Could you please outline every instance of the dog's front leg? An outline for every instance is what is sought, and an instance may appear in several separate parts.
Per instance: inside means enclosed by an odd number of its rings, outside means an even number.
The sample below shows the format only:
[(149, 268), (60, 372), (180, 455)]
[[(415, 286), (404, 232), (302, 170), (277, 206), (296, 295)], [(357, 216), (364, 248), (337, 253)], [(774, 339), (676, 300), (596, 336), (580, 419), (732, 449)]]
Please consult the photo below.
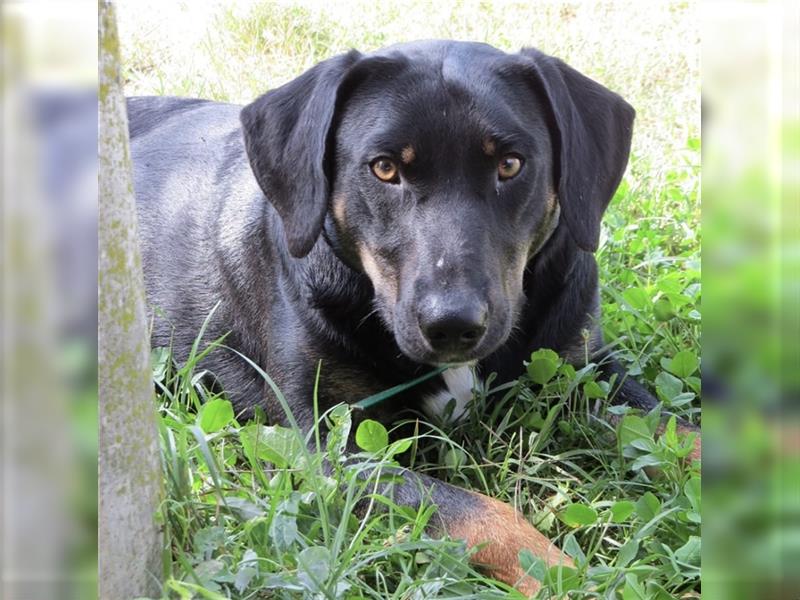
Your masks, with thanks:
[(403, 481), (394, 488), (394, 501), (401, 505), (417, 507), (426, 500), (437, 506), (431, 533), (465, 540), (469, 548), (480, 547), (472, 558), (473, 562), (494, 578), (513, 586), (527, 595), (533, 595), (540, 587), (539, 581), (526, 574), (520, 566), (519, 551), (526, 549), (545, 562), (548, 567), (560, 565), (573, 567), (573, 561), (558, 549), (551, 541), (531, 526), (519, 512), (509, 505), (484, 495), (459, 488), (427, 476), (405, 471)]

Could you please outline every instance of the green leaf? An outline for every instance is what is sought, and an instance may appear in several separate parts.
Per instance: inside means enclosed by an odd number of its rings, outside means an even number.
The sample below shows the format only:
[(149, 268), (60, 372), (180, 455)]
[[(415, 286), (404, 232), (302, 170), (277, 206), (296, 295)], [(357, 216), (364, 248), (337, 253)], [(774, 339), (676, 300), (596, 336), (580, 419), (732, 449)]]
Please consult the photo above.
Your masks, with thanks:
[(452, 447), (445, 452), (444, 459), (445, 465), (451, 468), (458, 469), (466, 463), (466, 455), (460, 448)]
[(255, 423), (243, 427), (240, 431), (240, 438), (245, 454), (253, 461), (263, 460), (272, 463), (279, 468), (294, 467), (300, 467), (303, 453), (303, 442), (293, 430), (279, 426), (265, 426)]
[(594, 524), (597, 520), (597, 512), (591, 507), (581, 504), (574, 503), (567, 506), (560, 516), (561, 520), (568, 525), (572, 527), (586, 526)]
[(633, 502), (626, 500), (616, 502), (610, 508), (612, 522), (617, 523), (623, 523), (632, 515), (635, 509), (635, 506)]
[(606, 394), (602, 387), (595, 381), (589, 381), (584, 384), (584, 396), (588, 399), (602, 399), (606, 397)]
[(634, 573), (626, 573), (626, 583), (623, 592), (623, 600), (648, 600), (648, 597), (644, 589), (638, 581), (638, 579)]
[(663, 464), (663, 460), (658, 456), (654, 454), (647, 454), (637, 458), (631, 465), (630, 469), (635, 471), (647, 467), (659, 466), (659, 465)]
[(548, 584), (553, 587), (557, 591), (561, 593), (576, 589), (580, 586), (580, 577), (577, 571), (570, 567), (560, 565), (551, 567), (548, 571), (546, 579)]
[(623, 448), (635, 440), (641, 439), (652, 440), (652, 435), (649, 427), (644, 419), (635, 415), (625, 415), (620, 423), (618, 437)]
[(673, 375), (665, 371), (661, 371), (656, 377), (654, 381), (656, 386), (657, 392), (661, 395), (663, 400), (667, 401), (671, 401), (683, 391), (683, 382)]
[(570, 533), (565, 537), (562, 548), (565, 553), (575, 560), (576, 564), (581, 565), (586, 564), (586, 557), (575, 537), (574, 533)]
[(304, 592), (305, 588), (297, 583), (296, 579), (293, 575), (283, 573), (279, 574), (271, 574), (265, 577), (259, 586), (268, 589), (279, 589), (283, 592), (289, 591)]
[(199, 449), (207, 467), (215, 487), (219, 490), (221, 485), (218, 464), (217, 466), (216, 456), (209, 447), (204, 433), (198, 426), (190, 426), (189, 430), (196, 441)]
[(663, 296), (653, 304), (653, 310), (656, 320), (662, 322), (668, 321), (675, 316), (675, 312), (671, 302), (667, 297)]
[(657, 497), (651, 492), (646, 492), (636, 503), (636, 511), (638, 516), (645, 522), (652, 520), (660, 511), (661, 507), (661, 503)]
[(684, 492), (692, 507), (695, 512), (700, 513), (701, 511), (701, 477), (694, 476), (689, 479), (684, 486)]
[(411, 446), (413, 441), (412, 439), (402, 439), (394, 442), (389, 446), (388, 454), (391, 456), (402, 454), (408, 450)]
[(339, 404), (332, 409), (328, 414), (331, 424), (327, 438), (327, 453), (332, 462), (339, 461), (345, 455), (352, 424), (352, 415), (350, 407), (345, 404)]
[(370, 419), (365, 419), (358, 427), (356, 433), (356, 444), (365, 451), (375, 453), (385, 448), (388, 444), (388, 433), (385, 427), (380, 423)]
[(676, 448), (678, 444), (677, 429), (676, 418), (673, 414), (668, 421), (664, 431), (663, 437), (667, 444), (671, 448)]
[(158, 383), (162, 381), (166, 374), (171, 356), (168, 348), (164, 347), (156, 347), (151, 350), (151, 366), (153, 374), (153, 381)]
[(291, 494), (289, 498), (281, 502), (278, 506), (269, 528), (269, 533), (274, 545), (278, 550), (282, 551), (290, 549), (295, 542), (299, 539), (297, 523), (297, 515), (299, 510), (300, 494), (295, 492)]
[(252, 580), (258, 573), (258, 554), (253, 550), (248, 548), (245, 552), (242, 559), (238, 565), (238, 569), (234, 581), (234, 586), (241, 595), (249, 585)]
[(299, 554), (297, 559), (298, 567), (297, 573), (299, 582), (308, 590), (312, 592), (321, 593), (330, 573), (331, 554), (327, 547), (319, 546), (312, 546), (305, 549)]
[(692, 392), (684, 392), (674, 397), (669, 404), (672, 408), (677, 408), (689, 403), (695, 399), (696, 395)]
[(547, 568), (543, 560), (534, 556), (530, 550), (524, 549), (520, 551), (518, 556), (521, 567), (526, 574), (541, 582), (544, 582), (547, 574)]
[(675, 551), (675, 558), (680, 562), (696, 566), (700, 564), (701, 548), (701, 539), (697, 536), (690, 536), (687, 542), (682, 547)]
[(550, 408), (536, 438), (531, 451), (535, 453), (540, 451), (549, 440), (551, 436), (553, 425), (561, 410), (564, 405), (563, 401)]
[(674, 597), (670, 594), (660, 585), (654, 581), (651, 580), (646, 583), (646, 598), (649, 600), (673, 600)]
[(654, 435), (662, 421), (661, 414), (662, 411), (661, 404), (658, 404), (646, 414), (643, 418), (649, 430), (649, 439), (653, 439)]
[(631, 538), (621, 547), (617, 555), (615, 566), (618, 568), (626, 568), (635, 558), (639, 549), (639, 540), (635, 538)]
[(623, 180), (618, 187), (614, 195), (614, 200), (620, 200), (626, 197), (630, 190), (630, 185), (627, 179), (623, 179)]
[(688, 350), (684, 350), (677, 353), (668, 363), (667, 370), (679, 377), (684, 378), (691, 376), (697, 369), (699, 365), (699, 361), (695, 353)]
[(650, 303), (650, 299), (648, 293), (643, 288), (637, 287), (630, 287), (623, 292), (622, 296), (626, 303), (632, 308), (638, 311), (644, 310)]
[(207, 587), (208, 582), (203, 582), (203, 584), (197, 584), (170, 579), (164, 585), (168, 590), (176, 592), (182, 599), (204, 598), (206, 600), (226, 600), (228, 598)]
[(218, 526), (211, 526), (198, 530), (193, 537), (193, 544), (195, 555), (199, 560), (209, 558), (213, 552), (223, 547), (226, 542), (226, 531), (224, 527)]
[(234, 413), (232, 405), (230, 401), (222, 399), (214, 399), (203, 404), (200, 409), (198, 416), (198, 424), (203, 431), (207, 433), (213, 433), (222, 429), (234, 420)]
[(239, 518), (243, 521), (247, 521), (264, 515), (264, 510), (254, 503), (244, 498), (233, 496), (225, 496), (225, 503), (230, 510)]
[(532, 381), (540, 385), (545, 385), (556, 373), (561, 362), (561, 360), (557, 353), (548, 349), (541, 349), (532, 354), (530, 363), (528, 364), (527, 371)]
[(630, 444), (631, 447), (645, 452), (653, 452), (658, 448), (655, 442), (649, 439), (641, 438), (633, 440)]

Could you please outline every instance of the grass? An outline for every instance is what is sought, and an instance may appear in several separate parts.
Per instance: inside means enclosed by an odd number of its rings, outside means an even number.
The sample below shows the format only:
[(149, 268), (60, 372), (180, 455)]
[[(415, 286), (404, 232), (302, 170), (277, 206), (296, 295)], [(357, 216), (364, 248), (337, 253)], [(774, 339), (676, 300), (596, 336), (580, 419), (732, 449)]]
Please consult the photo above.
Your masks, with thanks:
[[(441, 479), (509, 502), (576, 559), (576, 572), (546, 573), (531, 556), (521, 556), (522, 563), (547, 584), (540, 596), (619, 598), (699, 597), (700, 469), (684, 461), (688, 440), (654, 432), (659, 415), (623, 414), (605, 402), (607, 386), (595, 378), (594, 365), (578, 371), (544, 350), (534, 354), (518, 382), (500, 391), (501, 401), (486, 402), (491, 382), (477, 392), (468, 418), (457, 426), (419, 420), (407, 451), (386, 443), (380, 425), (360, 432), (364, 453), (344, 463), (340, 443), (350, 429), (350, 413), (343, 407), (325, 416), (335, 434), (325, 442), (260, 421), (239, 423), (226, 399), (201, 388), (197, 363), (200, 353), (228, 351), (212, 345), (178, 366), (165, 349), (154, 350), (154, 380), (158, 383), (167, 498), (160, 513), (169, 547), (164, 557), (164, 597), (199, 598), (343, 597), (348, 598), (514, 597), (514, 593), (468, 566), (468, 551), (458, 540), (430, 539), (424, 532), (433, 507), (412, 511), (394, 506), (376, 491), (376, 482), (389, 478), (397, 460)], [(663, 410), (699, 423), (700, 369), (699, 103), (698, 48), (691, 6), (683, 3), (551, 3), (419, 2), (401, 6), (333, 0), (326, 2), (245, 2), (235, 6), (208, 4), (120, 5), (120, 24), (128, 94), (179, 94), (243, 102), (295, 76), (322, 58), (354, 46), (366, 50), (405, 39), (440, 37), (483, 40), (510, 51), (529, 44), (559, 56), (624, 95), (638, 110), (630, 168), (606, 216), (598, 259), (602, 280), (603, 329), (620, 361), (661, 399)], [(359, 501), (371, 507), (363, 519), (352, 515)]]
[[(322, 417), (332, 432), (323, 440), (317, 432), (264, 424), (263, 419), (239, 424), (229, 401), (202, 388), (197, 365), (204, 352), (198, 352), (182, 365), (174, 364), (166, 348), (153, 350), (154, 380), (160, 389), (159, 406), (167, 497), (161, 511), (168, 548), (164, 557), (164, 597), (243, 598), (405, 598), (522, 597), (478, 572), (468, 565), (469, 552), (459, 540), (429, 538), (424, 530), (436, 507), (424, 505), (416, 510), (395, 506), (378, 485), (390, 481), (398, 462), (446, 481), (514, 503), (541, 530), (557, 540), (574, 559), (578, 568), (547, 571), (531, 554), (519, 557), (531, 572), (548, 584), (540, 597), (561, 597), (568, 589), (599, 597), (670, 598), (697, 589), (699, 578), (700, 479), (697, 465), (686, 465), (692, 441), (675, 436), (673, 416), (664, 435), (654, 435), (661, 414), (637, 415), (608, 407), (598, 417), (595, 405), (603, 400), (609, 386), (595, 378), (595, 364), (576, 371), (548, 350), (535, 351), (523, 377), (499, 390), (501, 399), (487, 402), (491, 381), (477, 391), (467, 419), (456, 426), (416, 419), (416, 435), (393, 441), (381, 424), (367, 421), (354, 433), (363, 452), (344, 460), (344, 441), (351, 432), (351, 408), (341, 404)], [(622, 415), (619, 427), (610, 426), (605, 411)], [(688, 379), (685, 361), (671, 368)], [(227, 351), (213, 343), (207, 351)], [(647, 474), (650, 467), (659, 467), (656, 476)], [(367, 514), (355, 512), (359, 502)]]

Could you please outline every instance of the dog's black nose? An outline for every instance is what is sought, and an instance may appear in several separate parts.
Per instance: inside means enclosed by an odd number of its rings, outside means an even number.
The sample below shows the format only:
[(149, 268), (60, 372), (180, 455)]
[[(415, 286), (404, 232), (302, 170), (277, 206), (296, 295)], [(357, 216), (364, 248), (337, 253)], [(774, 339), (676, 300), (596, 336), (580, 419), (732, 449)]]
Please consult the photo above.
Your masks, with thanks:
[(457, 303), (449, 302), (439, 296), (430, 296), (421, 303), (418, 318), (421, 331), (435, 352), (463, 352), (468, 351), (475, 347), (481, 339), (486, 329), (487, 313), (488, 313), (486, 304), (477, 300), (463, 301)]

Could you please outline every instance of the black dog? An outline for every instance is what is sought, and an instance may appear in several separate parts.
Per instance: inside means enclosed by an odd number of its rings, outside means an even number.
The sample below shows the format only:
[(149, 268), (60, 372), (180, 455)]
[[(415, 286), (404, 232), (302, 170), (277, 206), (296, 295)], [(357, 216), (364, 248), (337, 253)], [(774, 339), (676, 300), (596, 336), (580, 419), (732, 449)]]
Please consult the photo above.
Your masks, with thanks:
[[(322, 359), (321, 410), (341, 401), (353, 402), (430, 371), (432, 365), (459, 365), (365, 415), (390, 422), (401, 404), (436, 412), (454, 396), (459, 413), (471, 396), (473, 364), (481, 374), (497, 372), (500, 380), (515, 379), (532, 350), (545, 346), (578, 363), (587, 352), (601, 348), (597, 267), (592, 252), (597, 248), (602, 214), (617, 188), (627, 163), (635, 111), (620, 97), (556, 59), (529, 48), (511, 56), (484, 44), (435, 41), (398, 45), (365, 56), (355, 51), (326, 61), (245, 107), (188, 99), (134, 98), (128, 104), (146, 284), (150, 305), (167, 316), (156, 321), (153, 345), (172, 344), (179, 359), (185, 356), (211, 307), (222, 302), (206, 335), (211, 340), (229, 332), (226, 343), (258, 363), (280, 386), (302, 427), (312, 427), (312, 390), (317, 363)], [(536, 581), (520, 576), (517, 553), (526, 546), (553, 564), (570, 561), (508, 506), (420, 475), (409, 474), (394, 496), (410, 506), (421, 502), (420, 481), (437, 506), (441, 528), (471, 544), (489, 542), (475, 557), (497, 577), (532, 592)], [(234, 353), (216, 352), (205, 362), (241, 412), (260, 404), (276, 422), (285, 416), (264, 381)], [(604, 368), (621, 376), (616, 398), (647, 409), (656, 401), (611, 361)]]

